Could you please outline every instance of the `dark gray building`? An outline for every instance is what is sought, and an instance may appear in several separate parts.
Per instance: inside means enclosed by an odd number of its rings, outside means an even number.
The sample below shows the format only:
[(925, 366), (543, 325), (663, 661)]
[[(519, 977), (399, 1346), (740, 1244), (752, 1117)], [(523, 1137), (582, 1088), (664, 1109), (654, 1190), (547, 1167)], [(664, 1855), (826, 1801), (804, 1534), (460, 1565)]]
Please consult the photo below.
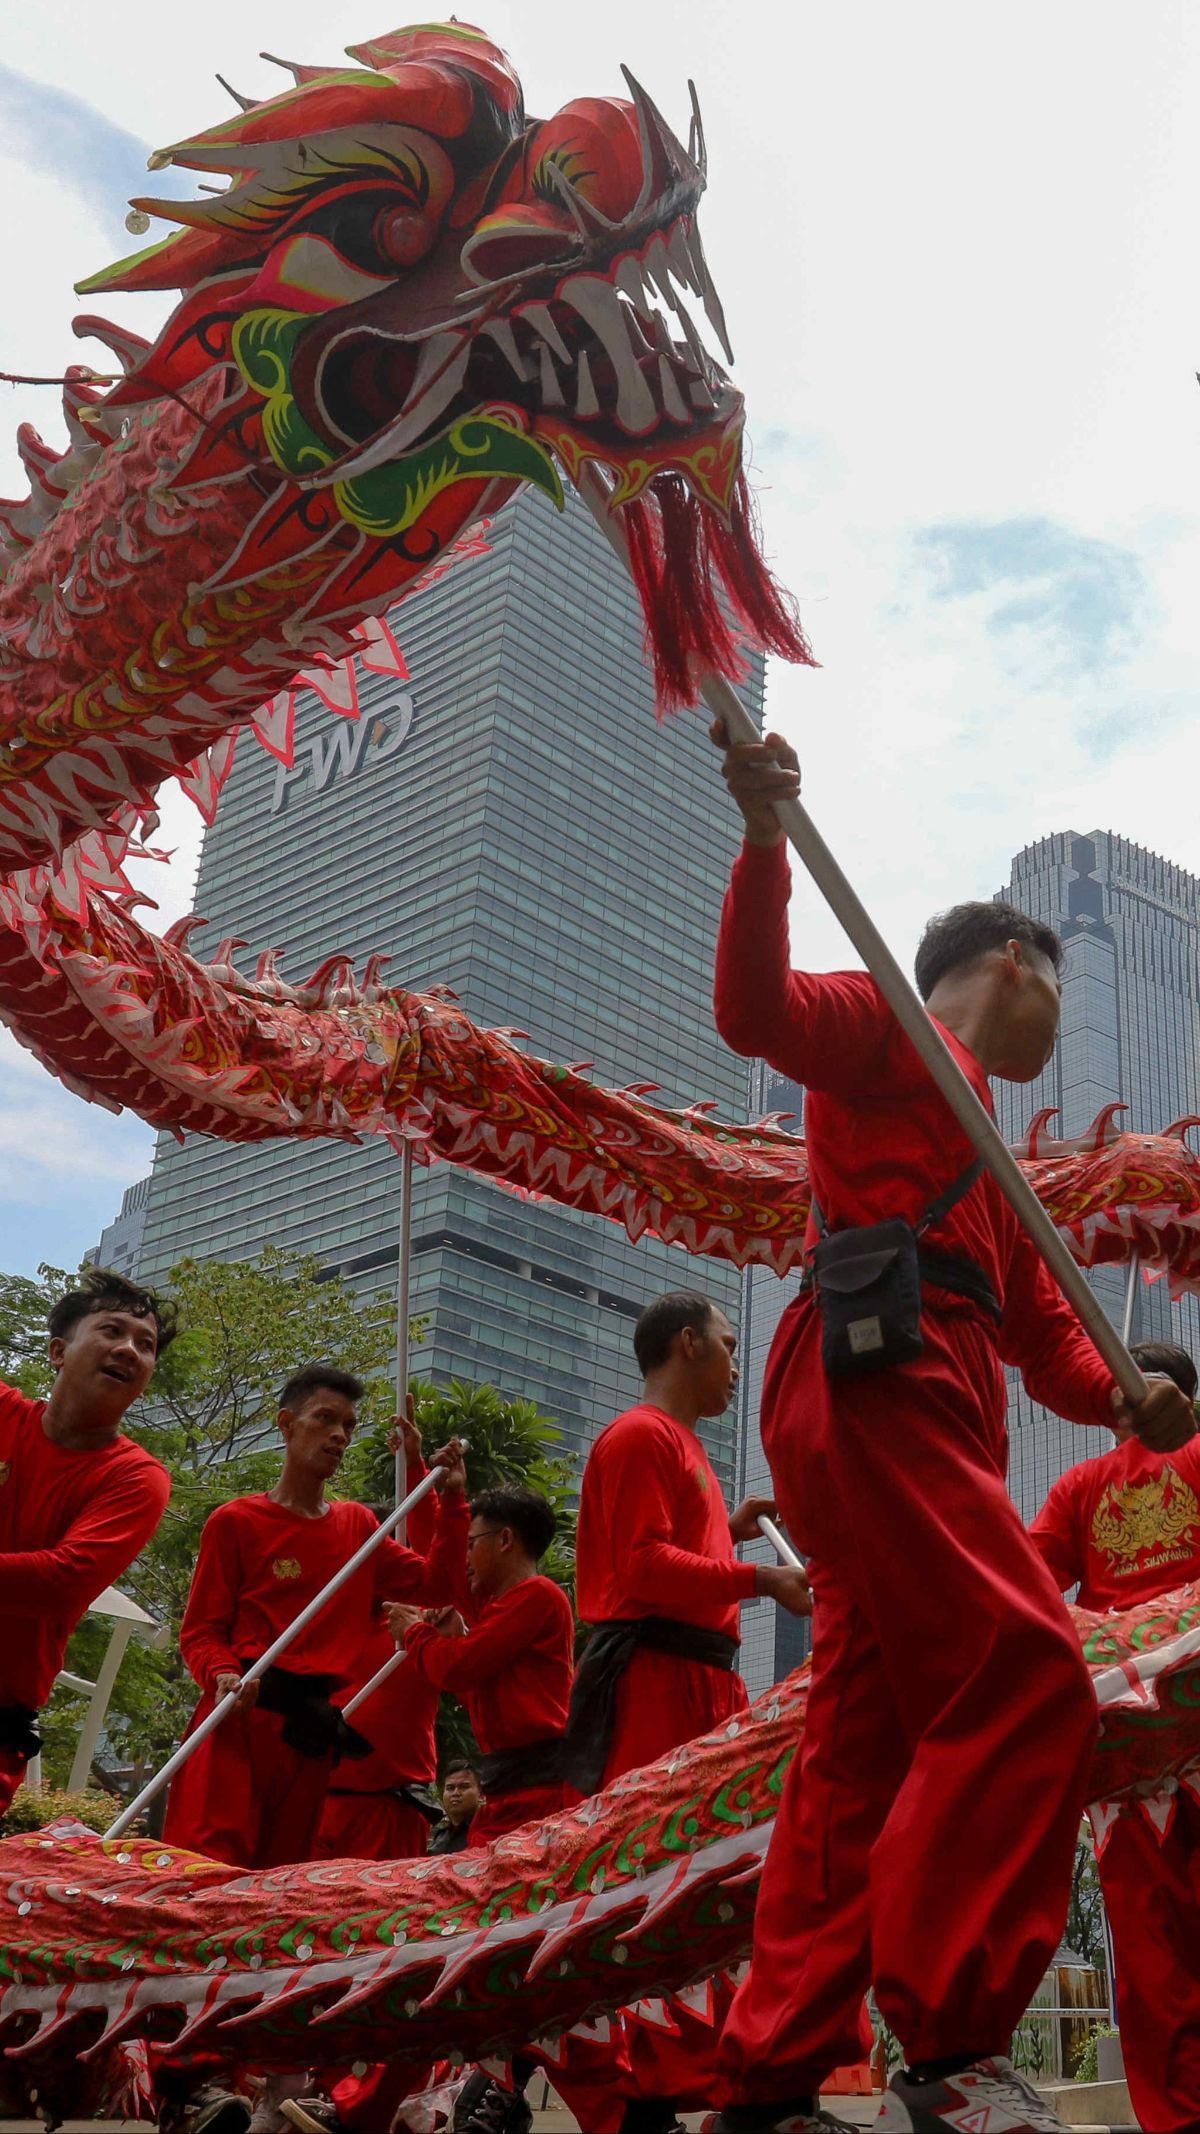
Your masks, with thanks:
[[(738, 1407), (738, 1497), (772, 1494), (772, 1483), (760, 1437), (761, 1400), (767, 1357), (783, 1312), (797, 1290), (798, 1270), (782, 1279), (766, 1268), (748, 1268), (743, 1280)], [(761, 1599), (743, 1606), (741, 1668), (752, 1698), (799, 1664), (811, 1647), (811, 1623), (805, 1618), (794, 1618), (771, 1602)], [(791, 1113), (792, 1117), (781, 1122), (797, 1134), (803, 1130), (803, 1089), (762, 1062), (755, 1062), (751, 1070), (750, 1101), (752, 1117)], [(772, 1562), (779, 1560), (769, 1543), (750, 1544), (742, 1553), (750, 1560)]]
[(137, 1181), (124, 1192), (117, 1217), (105, 1227), (97, 1244), (84, 1255), (86, 1263), (114, 1271), (135, 1280), (140, 1274), (150, 1193), (151, 1179), (147, 1176)]
[[(1047, 1105), (1058, 1109), (1049, 1131), (1062, 1136), (1080, 1135), (1105, 1104), (1121, 1100), (1130, 1108), (1116, 1124), (1132, 1131), (1156, 1132), (1183, 1115), (1200, 1110), (1200, 880), (1157, 855), (1108, 831), (1055, 833), (1019, 853), (1002, 895), (1059, 930), (1066, 946), (1060, 1043), (1042, 1077), (1024, 1088), (995, 1084), (998, 1118), (1008, 1141), (1018, 1142), (1032, 1115)], [(1036, 1513), (1051, 1483), (1070, 1465), (1113, 1444), (1109, 1432), (1080, 1428), (1048, 1414), (1014, 1383), (1010, 1396), (1010, 1490), (1024, 1518)], [(1175, 1339), (1200, 1359), (1200, 1305), (1191, 1296), (1172, 1306), (1166, 1282), (1136, 1285), (1132, 1339)], [(1126, 1293), (1126, 1270), (1100, 1269), (1090, 1278), (1113, 1323), (1122, 1324)]]
[[(477, 1022), (529, 1032), (530, 1050), (566, 1064), (588, 1059), (603, 1083), (657, 1082), (668, 1104), (712, 1097), (727, 1116), (745, 1117), (746, 1067), (717, 1040), (711, 1012), (711, 964), (721, 898), (739, 834), (700, 715), (656, 724), (636, 598), (606, 543), (574, 496), (562, 517), (530, 491), (493, 522), (490, 550), (401, 605), (391, 616), (412, 676), (408, 684), (366, 677), (359, 725), (341, 724), (307, 697), (298, 709), (296, 765), (288, 772), (245, 738), (201, 860), (195, 904), (211, 926), (194, 944), (247, 936), (246, 967), (263, 948), (283, 944), (286, 976), (302, 979), (332, 950), (391, 955), (390, 979), (417, 990), (448, 984)], [(416, 1175), (412, 1309), (429, 1322), (412, 1364), (422, 1377), (491, 1380), (559, 1418), (570, 1443), (581, 1447), (638, 1389), (629, 1339), (637, 1312), (654, 1294), (696, 1278), (681, 1252), (551, 1205), (525, 1203), (444, 1164)], [(312, 1253), (369, 1292), (394, 1282), (401, 1167), (388, 1146), (283, 1142), (253, 1149), (162, 1136), (156, 1152), (143, 1260), (150, 1280), (181, 1255), (252, 1257), (267, 1243)], [(705, 1288), (736, 1317), (741, 1277), (715, 1260), (703, 1267)], [(723, 1480), (733, 1485), (735, 1423), (732, 1413), (709, 1437)], [(761, 660), (745, 695), (757, 716), (763, 699)]]

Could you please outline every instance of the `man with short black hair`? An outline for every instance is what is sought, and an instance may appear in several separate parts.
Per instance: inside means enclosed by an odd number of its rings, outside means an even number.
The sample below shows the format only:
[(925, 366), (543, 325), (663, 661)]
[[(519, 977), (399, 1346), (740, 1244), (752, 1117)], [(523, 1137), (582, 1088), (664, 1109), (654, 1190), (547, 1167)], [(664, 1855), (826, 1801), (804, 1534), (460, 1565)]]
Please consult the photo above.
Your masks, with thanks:
[[(1033, 1397), (1079, 1423), (1108, 1424), (1125, 1407), (1105, 1366), (871, 978), (861, 970), (818, 974), (790, 967), (788, 859), (775, 803), (799, 793), (796, 754), (779, 736), (733, 747), (719, 722), (712, 732), (746, 830), (723, 909), (714, 984), (717, 1029), (735, 1052), (759, 1056), (806, 1089), (805, 1131), (815, 1207), (810, 1246), (835, 1260), (839, 1233), (859, 1231), (859, 1280), (894, 1263), (901, 1223), (913, 1233), (918, 1341), (894, 1296), (878, 1300), (889, 1321), (838, 1311), (839, 1290), (806, 1281), (783, 1315), (768, 1361), (760, 1414), (762, 1439), (790, 1531), (811, 1562), (815, 1651), (803, 1743), (786, 1780), (757, 1903), (752, 1962), (726, 2027), (722, 2053), (731, 2096), (714, 2134), (817, 2134), (817, 2093), (830, 2070), (861, 2057), (868, 1984), (910, 2063), (892, 2078), (879, 2134), (935, 2134), (939, 2127), (1047, 2128), (1058, 2122), (1007, 2058), (1008, 2043), (1061, 1938), (1098, 1720), (1079, 1641), (1006, 1491), (1006, 1362), (1018, 1365)], [(967, 904), (931, 922), (918, 961), (928, 1009), (979, 1100), (990, 1109), (990, 1076), (1028, 1084), (1047, 1066), (1059, 1026), (1061, 949), (1034, 920), (995, 904)], [(1131, 1418), (1140, 1437), (1163, 1451), (1193, 1434), (1192, 1412), (1175, 1385), (1158, 1379)]]
[[(581, 1489), (576, 1558), (577, 1599), (581, 1618), (594, 1626), (577, 1675), (569, 1735), (567, 1780), (587, 1794), (729, 1720), (747, 1705), (745, 1685), (736, 1668), (741, 1604), (757, 1596), (773, 1599), (797, 1616), (810, 1608), (806, 1574), (780, 1564), (740, 1564), (734, 1545), (758, 1538), (758, 1517), (776, 1510), (770, 1498), (748, 1498), (732, 1516), (697, 1429), (701, 1421), (725, 1413), (737, 1382), (735, 1331), (721, 1309), (698, 1292), (672, 1292), (646, 1306), (635, 1327), (633, 1345), (644, 1380), (643, 1400), (605, 1426), (589, 1452)], [(664, 2134), (675, 2125), (676, 2105), (712, 2102), (716, 2042), (712, 2027), (679, 2009), (676, 2037), (632, 2025), (627, 2035), (632, 2097), (625, 2114), (624, 2134)]]
[[(1194, 2134), (1200, 2112), (1200, 1807), (1191, 1788), (1182, 1783), (1156, 1802), (1120, 1801), (1093, 1819), (1097, 1865), (1115, 1951), (1117, 2000), (1125, 2069), (1137, 2124), (1158, 2134)], [(1056, 1584), (1064, 1591), (1078, 1584), (1078, 1605), (1099, 1611), (1128, 1607), (1200, 1580), (1200, 1435), (1169, 1454), (1150, 1452), (1123, 1417), (1116, 1425), (1117, 1446), (1072, 1467), (1053, 1484), (1029, 1531)], [(1198, 1385), (1196, 1365), (1185, 1350), (1172, 1343), (1144, 1343), (1131, 1351), (1144, 1373), (1168, 1376), (1194, 1404)]]
[(63, 1663), (69, 1637), (93, 1601), (128, 1568), (158, 1525), (169, 1496), (170, 1477), (158, 1461), (120, 1430), (125, 1415), (146, 1390), (158, 1359), (175, 1334), (174, 1309), (149, 1290), (105, 1269), (90, 1268), (56, 1303), (48, 1316), (49, 1353), (56, 1380), (47, 1401), (32, 1400), (17, 1389), (0, 1383), (0, 1793), (0, 1814), (5, 1813), (39, 1743), (36, 1720)]
[(370, 1636), (375, 1603), (415, 1595), (430, 1603), (451, 1600), (460, 1589), (466, 1520), (465, 1475), (456, 1441), (432, 1458), (443, 1469), (441, 1505), (435, 1539), (426, 1557), (386, 1538), (263, 1678), (243, 1687), (242, 1676), (357, 1550), (379, 1522), (364, 1504), (325, 1497), (351, 1443), (364, 1386), (357, 1377), (330, 1364), (312, 1362), (290, 1376), (280, 1395), (278, 1423), (284, 1444), (284, 1467), (273, 1490), (220, 1504), (206, 1522), (180, 1635), (181, 1651), (202, 1692), (192, 1728), (231, 1690), (238, 1703), (172, 1782), (165, 1827), (166, 1840), (238, 1867), (269, 1867), (310, 1858), (335, 1757), (365, 1751), (367, 1742), (343, 1721), (333, 1697), (352, 1680)]
[(700, 1420), (724, 1413), (737, 1383), (736, 1336), (724, 1312), (699, 1292), (672, 1292), (647, 1305), (635, 1327), (633, 1345), (644, 1380), (644, 1400), (607, 1424), (588, 1453), (581, 1490), (576, 1556), (577, 1599), (581, 1618), (594, 1626), (578, 1681), (572, 1720), (569, 1779), (582, 1792), (590, 1792), (718, 1724), (746, 1706), (745, 1686), (736, 1670), (740, 1605), (758, 1595), (778, 1601), (796, 1615), (809, 1611), (805, 1574), (778, 1564), (740, 1564), (734, 1544), (758, 1538), (759, 1514), (774, 1512), (773, 1499), (751, 1498), (730, 1517), (718, 1479), (697, 1432)]
[(556, 1812), (562, 1805), (561, 1739), (566, 1723), (573, 1669), (574, 1618), (565, 1592), (538, 1568), (554, 1537), (557, 1518), (543, 1495), (523, 1485), (508, 1484), (483, 1491), (472, 1500), (467, 1538), (468, 1621), (456, 1608), (444, 1609), (427, 1620), (412, 1606), (394, 1605), (387, 1611), (390, 1626), (412, 1665), (440, 1690), (452, 1691), (465, 1705), (481, 1755), (479, 1774), (485, 1801), (471, 1822), (470, 1846), (485, 1845), (512, 1829)]
[(484, 1796), (478, 1767), (468, 1759), (458, 1758), (447, 1765), (441, 1788), (443, 1816), (430, 1835), (427, 1851), (432, 1855), (441, 1856), (459, 1852), (469, 1845), (472, 1820), (483, 1805)]

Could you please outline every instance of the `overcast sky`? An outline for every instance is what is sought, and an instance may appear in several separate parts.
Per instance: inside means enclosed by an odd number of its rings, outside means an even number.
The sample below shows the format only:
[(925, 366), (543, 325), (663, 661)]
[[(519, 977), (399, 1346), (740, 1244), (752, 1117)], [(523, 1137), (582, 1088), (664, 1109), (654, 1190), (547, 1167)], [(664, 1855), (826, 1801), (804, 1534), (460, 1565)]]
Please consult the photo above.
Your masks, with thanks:
[[(535, 114), (583, 93), (620, 93), (623, 60), (681, 127), (696, 77), (711, 156), (704, 240), (731, 324), (769, 550), (802, 606), (822, 670), (771, 674), (770, 715), (800, 746), (811, 809), (905, 961), (930, 909), (999, 887), (1014, 851), (1050, 830), (1112, 828), (1200, 872), (1197, 782), (1200, 279), (1200, 11), (1183, 0), (1116, 5), (1103, 0), (792, 2), (611, 0), (597, 10), (499, 0), (482, 24), (514, 54)], [(145, 152), (225, 115), (217, 69), (247, 93), (272, 93), (282, 79), (256, 53), (335, 62), (343, 45), (395, 25), (342, 0), (214, 0), (176, 11), (160, 0), (8, 6), (0, 84), (0, 369), (57, 372), (73, 357), (71, 281), (135, 246), (122, 227), (129, 193), (190, 189), (183, 176), (145, 177)], [(0, 1068), (0, 1268), (74, 1262), (149, 1160), (149, 1130), (80, 1104), (4, 1040)], [(0, 489), (24, 493), (10, 437), (23, 418), (61, 444), (54, 393), (0, 387)], [(187, 908), (198, 831), (180, 803), (166, 809), (175, 877), (153, 883), (168, 918)], [(796, 946), (817, 967), (849, 961), (832, 922), (800, 891)], [(153, 299), (115, 299), (110, 315), (153, 332)]]

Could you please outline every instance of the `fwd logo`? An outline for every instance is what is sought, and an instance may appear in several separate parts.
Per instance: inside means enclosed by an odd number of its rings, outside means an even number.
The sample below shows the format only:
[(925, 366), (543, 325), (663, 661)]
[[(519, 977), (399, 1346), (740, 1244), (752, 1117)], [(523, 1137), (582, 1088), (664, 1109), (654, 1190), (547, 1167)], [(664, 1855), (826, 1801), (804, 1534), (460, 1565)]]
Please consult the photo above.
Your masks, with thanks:
[(366, 766), (377, 764), (399, 753), (411, 732), (414, 710), (411, 694), (405, 691), (392, 700), (386, 712), (367, 712), (353, 723), (339, 723), (323, 729), (297, 749), (292, 764), (279, 763), (272, 788), (269, 810), (273, 815), (284, 810), (292, 790), (307, 780), (318, 794), (335, 781), (352, 777)]

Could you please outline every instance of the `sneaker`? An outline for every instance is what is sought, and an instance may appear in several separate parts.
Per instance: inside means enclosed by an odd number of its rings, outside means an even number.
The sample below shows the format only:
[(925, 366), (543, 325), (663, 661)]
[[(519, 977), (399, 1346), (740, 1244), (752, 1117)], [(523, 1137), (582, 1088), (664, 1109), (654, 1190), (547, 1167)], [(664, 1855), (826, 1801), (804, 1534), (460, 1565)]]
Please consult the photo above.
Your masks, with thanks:
[(456, 2101), (450, 2125), (451, 2134), (530, 2134), (533, 2114), (521, 2089), (508, 2090), (480, 2069), (475, 2069), (464, 2084)]
[(205, 2085), (191, 2091), (187, 2097), (164, 2099), (159, 2110), (157, 2122), (159, 2134), (247, 2134), (251, 2117), (251, 2107), (246, 2098), (210, 2085)]
[(345, 2134), (336, 2108), (330, 2099), (317, 2095), (284, 2098), (278, 2106), (279, 2116), (300, 2134)]
[(879, 2117), (874, 2123), (873, 2134), (964, 2134), (1068, 2134), (1065, 2123), (1007, 2057), (998, 2056), (978, 2061), (959, 2073), (928, 2082), (912, 2083), (902, 2071), (893, 2076)]
[(702, 2124), (701, 2134), (831, 2134), (847, 2134), (849, 2123), (836, 2118), (808, 2099), (790, 2099), (773, 2103), (730, 2106), (708, 2117)]

